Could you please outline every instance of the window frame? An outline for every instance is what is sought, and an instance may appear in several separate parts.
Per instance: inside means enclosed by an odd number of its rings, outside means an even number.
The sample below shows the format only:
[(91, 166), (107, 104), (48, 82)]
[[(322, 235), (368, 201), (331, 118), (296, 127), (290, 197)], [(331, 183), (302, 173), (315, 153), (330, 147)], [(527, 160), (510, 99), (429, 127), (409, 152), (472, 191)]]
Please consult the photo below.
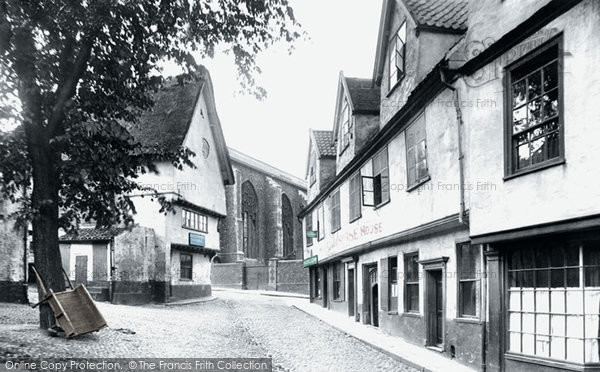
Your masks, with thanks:
[(340, 143), (339, 156), (349, 147), (350, 143), (351, 135), (351, 131), (353, 126), (349, 101), (347, 96), (344, 95), (341, 114), (340, 129)]
[(324, 210), (325, 208), (323, 202), (317, 209), (317, 241), (320, 241), (324, 239), (326, 234), (325, 227), (325, 223)]
[[(504, 252), (504, 259), (505, 263), (503, 272), (506, 289), (504, 295), (505, 304), (502, 315), (504, 326), (503, 336), (506, 347), (506, 356), (512, 358), (525, 358), (529, 360), (542, 361), (549, 363), (558, 363), (564, 366), (575, 366), (583, 368), (595, 366), (598, 362), (586, 361), (587, 340), (597, 339), (597, 337), (587, 337), (587, 323), (585, 319), (589, 316), (598, 316), (599, 311), (589, 312), (586, 303), (586, 291), (592, 291), (597, 292), (600, 285), (586, 285), (587, 275), (586, 268), (596, 268), (595, 276), (597, 284), (600, 273), (600, 266), (598, 262), (592, 265), (586, 264), (586, 254), (588, 250), (597, 252), (600, 245), (600, 237), (595, 233), (583, 234), (571, 237), (559, 238), (550, 238), (537, 241), (523, 241), (519, 244)], [(552, 356), (553, 352), (551, 345), (547, 356), (537, 354), (537, 336), (547, 336), (543, 331), (538, 332), (537, 325), (537, 315), (551, 314), (547, 335), (551, 343), (560, 338), (565, 339), (563, 359)], [(530, 324), (521, 318), (519, 330), (511, 328), (511, 313), (530, 314), (534, 316), (532, 323), (533, 331), (533, 353), (524, 353), (522, 334), (531, 333), (524, 329), (523, 323)], [(536, 293), (547, 291), (559, 293), (564, 291), (565, 297), (558, 309), (553, 309), (552, 297), (549, 298), (548, 309), (538, 309), (539, 300)], [(583, 340), (581, 348), (576, 351), (583, 353), (580, 360), (569, 359), (569, 349), (567, 344), (569, 339)], [(569, 334), (569, 317), (574, 318), (580, 317), (584, 319), (581, 323), (581, 336)], [(552, 333), (554, 325), (552, 321), (552, 317), (564, 317), (563, 333)], [(560, 287), (553, 284), (552, 270), (563, 270)], [(519, 351), (511, 349), (511, 333), (520, 334)], [(523, 298), (525, 292), (533, 292), (534, 300), (527, 303), (534, 306), (533, 310), (524, 309), (526, 302)], [(549, 250), (557, 247), (562, 250), (562, 264), (557, 265), (552, 261), (558, 257)], [(547, 285), (537, 285), (539, 271), (548, 271)], [(575, 270), (577, 281), (577, 285), (569, 284), (568, 270)], [(582, 293), (579, 303), (575, 304), (573, 296), (569, 302), (568, 293), (578, 293)], [(518, 307), (513, 308), (511, 301), (511, 293), (519, 294)], [(578, 252), (576, 256), (571, 256), (577, 263), (569, 263), (569, 250)], [(530, 262), (525, 262), (522, 252), (530, 250)], [(537, 260), (542, 257), (547, 257), (547, 266), (539, 265)], [(544, 255), (535, 254), (541, 247), (551, 253)], [(511, 273), (520, 273), (524, 274), (517, 277), (513, 286)], [(581, 306), (580, 310), (574, 312), (568, 309), (570, 305), (574, 307)], [(515, 265), (513, 253), (519, 254), (519, 259)], [(526, 272), (533, 272), (528, 278), (524, 273)], [(527, 281), (531, 281), (532, 287), (526, 285)], [(524, 266), (530, 264), (529, 268)]]
[[(371, 206), (376, 209), (390, 202), (391, 201), (390, 184), (389, 154), (387, 145), (371, 158), (372, 176), (362, 176), (362, 185), (363, 205), (367, 206)], [(385, 167), (380, 170), (379, 169), (377, 174), (375, 168), (376, 159), (380, 157), (385, 152), (386, 162)], [(387, 171), (387, 198), (385, 201), (383, 197), (384, 192), (381, 180), (382, 179), (381, 174)], [(373, 203), (372, 205), (365, 202), (365, 192), (373, 192)], [(370, 179), (372, 183), (372, 191), (365, 191), (364, 182)], [(378, 194), (380, 199), (377, 203), (377, 198)]]
[[(362, 216), (362, 180), (360, 170), (353, 175), (349, 179), (349, 224), (361, 218)], [(353, 207), (355, 207), (356, 208), (356, 213), (357, 214), (353, 215)], [(353, 190), (353, 181), (355, 184), (355, 190)], [(357, 205), (353, 206), (353, 202)]]
[[(456, 243), (457, 281), (457, 318), (462, 319), (469, 319), (471, 320), (480, 319), (481, 315), (481, 301), (482, 295), (481, 290), (482, 286), (481, 283), (482, 261), (483, 253), (481, 245), (474, 245), (469, 242)], [(477, 267), (473, 270), (474, 278), (461, 278), (462, 266), (461, 268), (462, 258), (462, 252), (461, 248), (467, 244), (472, 249), (478, 249)], [(462, 283), (465, 282), (474, 282), (476, 287), (475, 288), (476, 292), (475, 313), (474, 315), (466, 314), (464, 313), (463, 304), (463, 296)]]
[[(388, 287), (388, 312), (398, 313), (398, 256), (389, 256), (388, 259), (388, 279), (387, 283)], [(395, 284), (396, 288), (396, 296), (392, 296), (392, 289)], [(392, 261), (395, 260), (395, 271)]]
[[(180, 280), (193, 280), (193, 254), (191, 253), (180, 252), (180, 272), (179, 274)], [(184, 264), (183, 257), (189, 257), (189, 267), (185, 267), (186, 273), (188, 269), (189, 271), (189, 277), (185, 276), (184, 278)], [(187, 265), (187, 260), (186, 263)]]
[[(389, 66), (388, 75), (388, 94), (392, 92), (402, 81), (406, 75), (406, 49), (408, 34), (408, 26), (407, 21), (405, 18), (397, 29), (393, 34), (392, 38), (389, 42), (387, 58), (387, 62)], [(399, 52), (398, 47), (398, 39), (400, 39), (402, 43), (401, 49), (402, 59), (402, 69), (400, 72), (397, 68), (396, 54)], [(400, 33), (404, 26), (404, 40), (401, 40)], [(395, 74), (392, 74), (392, 67), (396, 68)], [(396, 79), (392, 83), (392, 76), (395, 75)], [(392, 62), (394, 62), (394, 66), (392, 66)]]
[(342, 276), (343, 274), (343, 263), (337, 263), (333, 265), (332, 282), (332, 291), (333, 289), (332, 297), (334, 301), (342, 301), (344, 298), (344, 292)]
[[(417, 117), (406, 129), (404, 132), (405, 142), (406, 167), (407, 187), (406, 191), (410, 192), (431, 179), (429, 171), (428, 145), (427, 138), (427, 130), (426, 126), (425, 113), (421, 113)], [(411, 184), (411, 173), (409, 154), (409, 150), (413, 150), (414, 158), (414, 180)], [(417, 169), (417, 164), (424, 161), (426, 166), (426, 174), (419, 179)], [(422, 131), (423, 136), (415, 139), (415, 142), (413, 146), (409, 146), (409, 133), (415, 132), (415, 135), (421, 131)], [(417, 156), (418, 147), (421, 142), (425, 142), (425, 147), (424, 151), (425, 153), (424, 158), (419, 161), (418, 154)], [(417, 129), (421, 124), (422, 126), (421, 130)]]
[[(306, 233), (309, 231), (313, 231), (313, 213), (312, 211), (306, 215), (305, 218), (305, 229), (306, 243), (307, 247), (312, 246), (314, 242), (313, 243), (313, 238), (308, 237)], [(310, 225), (309, 223), (310, 220)]]
[[(504, 85), (504, 171), (504, 179), (505, 181), (516, 177), (545, 169), (551, 167), (564, 164), (566, 161), (565, 157), (564, 106), (564, 50), (563, 35), (561, 33), (541, 45), (534, 50), (524, 56), (504, 67), (505, 80)], [(558, 142), (558, 156), (520, 169), (516, 169), (516, 163), (515, 159), (516, 151), (513, 147), (513, 90), (512, 88), (514, 71), (522, 67), (553, 47), (557, 47), (557, 69), (558, 79), (557, 83), (558, 101), (558, 133), (559, 137)], [(530, 75), (535, 71), (543, 68), (543, 66), (530, 71), (523, 78)], [(534, 127), (540, 127), (552, 119), (550, 119), (535, 125)], [(525, 133), (534, 129), (529, 128), (521, 133)]]
[(330, 222), (331, 234), (333, 234), (341, 229), (341, 206), (340, 193), (340, 189), (333, 192), (329, 198), (330, 216)]
[(181, 213), (182, 222), (181, 227), (189, 230), (198, 231), (204, 233), (208, 233), (208, 216), (201, 213), (192, 211), (188, 209), (182, 208)]
[[(420, 274), (419, 267), (419, 252), (417, 251), (415, 252), (406, 253), (403, 255), (404, 261), (404, 281), (403, 285), (404, 289), (404, 312), (411, 314), (420, 314), (420, 282), (419, 278)], [(408, 269), (409, 261), (412, 257), (416, 257), (416, 266), (417, 270), (416, 275), (416, 280), (409, 280), (407, 273)], [(417, 297), (416, 310), (410, 308), (411, 303), (408, 288), (408, 286), (417, 286)]]
[(309, 178), (310, 186), (314, 185), (316, 183), (316, 179), (315, 166), (313, 165), (310, 166), (309, 174)]

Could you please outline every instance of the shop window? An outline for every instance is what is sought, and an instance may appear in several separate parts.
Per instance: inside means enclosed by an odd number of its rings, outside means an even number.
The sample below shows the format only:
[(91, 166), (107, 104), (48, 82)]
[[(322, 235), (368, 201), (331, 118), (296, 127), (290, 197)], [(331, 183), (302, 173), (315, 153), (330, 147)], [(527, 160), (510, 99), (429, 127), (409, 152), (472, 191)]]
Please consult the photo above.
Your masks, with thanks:
[(193, 278), (193, 265), (192, 254), (184, 253), (180, 253), (180, 277), (181, 279), (190, 280)]
[(599, 336), (600, 332), (600, 243), (596, 242), (566, 243), (555, 242), (515, 250), (508, 256), (508, 329), (509, 351), (532, 356), (536, 356), (581, 364), (600, 362)]
[(418, 253), (413, 253), (404, 255), (404, 271), (405, 281), (404, 285), (405, 301), (405, 312), (419, 312), (419, 272)]
[(457, 252), (459, 287), (459, 317), (475, 317), (478, 315), (479, 299), (478, 293), (479, 293), (481, 264), (480, 246), (467, 243), (458, 245)]

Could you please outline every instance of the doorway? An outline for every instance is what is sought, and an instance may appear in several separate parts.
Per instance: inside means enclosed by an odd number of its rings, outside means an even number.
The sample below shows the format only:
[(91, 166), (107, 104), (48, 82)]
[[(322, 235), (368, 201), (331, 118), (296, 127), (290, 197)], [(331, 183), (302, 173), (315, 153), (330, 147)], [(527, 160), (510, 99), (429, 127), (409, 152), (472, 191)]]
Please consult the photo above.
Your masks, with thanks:
[(354, 290), (355, 286), (354, 281), (354, 269), (348, 269), (348, 316), (354, 316), (355, 312), (355, 297)]
[(327, 266), (323, 266), (322, 270), (322, 276), (321, 274), (322, 280), (322, 306), (327, 309), (328, 305), (328, 271)]
[(442, 270), (427, 270), (426, 294), (427, 308), (426, 319), (427, 329), (427, 346), (433, 346), (442, 347), (443, 343), (443, 326), (444, 308), (443, 283), (442, 279), (443, 275)]
[(88, 269), (87, 265), (88, 261), (88, 256), (76, 256), (75, 267), (75, 285), (82, 284), (87, 285)]
[(368, 323), (374, 326), (378, 327), (378, 313), (379, 309), (378, 304), (378, 293), (379, 289), (378, 284), (378, 279), (377, 266), (373, 266), (368, 269), (368, 289), (369, 299), (368, 303), (370, 316), (368, 320)]

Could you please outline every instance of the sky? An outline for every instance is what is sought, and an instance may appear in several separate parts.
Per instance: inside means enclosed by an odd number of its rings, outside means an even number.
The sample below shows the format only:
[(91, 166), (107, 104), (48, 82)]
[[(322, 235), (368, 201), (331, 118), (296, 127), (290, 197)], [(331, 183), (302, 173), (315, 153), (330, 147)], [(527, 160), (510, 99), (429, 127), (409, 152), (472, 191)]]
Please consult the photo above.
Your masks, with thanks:
[(309, 128), (332, 130), (335, 102), (340, 70), (346, 76), (368, 78), (372, 77), (381, 5), (381, 0), (289, 0), (296, 17), (310, 37), (307, 41), (301, 40), (296, 42), (296, 48), (290, 56), (284, 44), (275, 46), (259, 55), (257, 61), (263, 72), (257, 79), (260, 85), (267, 90), (268, 97), (261, 102), (249, 94), (239, 95), (240, 86), (236, 78), (236, 68), (232, 56), (218, 55), (212, 60), (199, 61), (209, 69), (213, 81), (217, 110), (228, 146), (267, 163), (302, 179), (305, 177), (309, 135)]

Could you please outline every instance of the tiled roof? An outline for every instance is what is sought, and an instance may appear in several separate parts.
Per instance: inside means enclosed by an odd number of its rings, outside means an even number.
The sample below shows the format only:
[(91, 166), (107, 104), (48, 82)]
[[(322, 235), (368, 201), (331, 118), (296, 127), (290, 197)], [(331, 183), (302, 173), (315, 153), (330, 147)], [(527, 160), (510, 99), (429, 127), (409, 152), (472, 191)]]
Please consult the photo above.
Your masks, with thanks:
[(146, 150), (150, 151), (155, 148), (162, 150), (175, 150), (182, 146), (190, 124), (196, 106), (196, 102), (203, 85), (203, 81), (190, 81), (180, 84), (174, 79), (168, 79), (165, 84), (154, 96), (155, 106), (141, 115), (139, 122), (135, 125), (128, 124), (127, 128), (130, 132), (142, 145)]
[(103, 241), (110, 240), (118, 235), (126, 229), (122, 228), (112, 227), (114, 228), (97, 229), (91, 228), (87, 228), (81, 229), (77, 231), (68, 233), (60, 237), (59, 239), (61, 242), (92, 241)]
[(333, 132), (329, 130), (312, 130), (314, 140), (316, 143), (317, 150), (319, 157), (336, 157), (336, 150), (335, 145), (333, 141)]
[(352, 78), (346, 77), (346, 82), (352, 103), (355, 111), (379, 113), (380, 105), (380, 88), (373, 84), (371, 79)]
[(466, 30), (467, 26), (468, 12), (468, 1), (464, 0), (404, 0), (404, 3), (419, 25), (446, 29), (459, 30)]

